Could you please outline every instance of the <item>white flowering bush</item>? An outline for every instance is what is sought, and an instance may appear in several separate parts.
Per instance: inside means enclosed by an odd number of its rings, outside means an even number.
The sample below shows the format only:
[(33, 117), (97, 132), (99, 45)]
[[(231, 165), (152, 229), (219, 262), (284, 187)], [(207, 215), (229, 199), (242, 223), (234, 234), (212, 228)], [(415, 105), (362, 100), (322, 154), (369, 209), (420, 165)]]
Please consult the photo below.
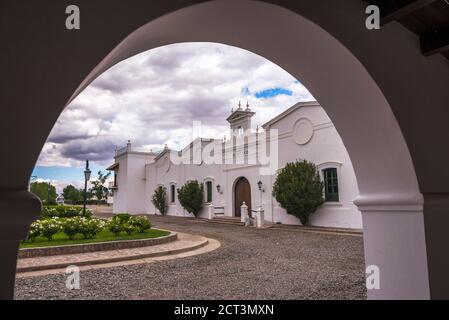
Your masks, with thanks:
[(79, 219), (80, 221), (80, 226), (81, 230), (80, 233), (84, 235), (82, 236), (86, 239), (90, 239), (93, 238), (100, 232), (104, 230), (107, 224), (104, 220), (95, 218), (90, 218), (79, 217), (73, 219)]
[(41, 230), (40, 232), (42, 236), (46, 238), (50, 241), (52, 240), (54, 235), (60, 232), (62, 228), (62, 224), (59, 218), (51, 218), (53, 219), (48, 219), (37, 221), (38, 222), (39, 222), (41, 226)]
[(84, 217), (88, 218), (92, 216), (92, 212), (88, 209), (84, 213), (83, 207), (75, 206), (56, 205), (58, 206), (43, 206), (42, 213), (40, 219), (45, 219), (58, 217), (63, 218)]
[(142, 216), (132, 216), (126, 213), (122, 213), (116, 215), (112, 218), (108, 224), (108, 229), (117, 236), (122, 232), (124, 232), (129, 235), (135, 232), (143, 233), (152, 227), (150, 220), (146, 217)]
[(71, 240), (78, 234), (82, 234), (85, 239), (89, 239), (94, 238), (97, 234), (105, 229), (107, 223), (104, 220), (95, 218), (76, 217), (64, 219), (62, 226), (62, 230)]
[(79, 216), (68, 218), (59, 218), (57, 217), (38, 220), (32, 223), (30, 227), (27, 239), (33, 242), (39, 237), (44, 237), (50, 241), (53, 240), (54, 235), (62, 232), (69, 237), (70, 240), (73, 240), (77, 234), (81, 234), (85, 239), (91, 239), (96, 237), (101, 232), (107, 229), (116, 236), (119, 236), (122, 231), (128, 235), (130, 235), (135, 232), (143, 233), (152, 227), (150, 221), (147, 217), (136, 216), (132, 216), (128, 214), (121, 214), (109, 220), (96, 218)]
[(68, 218), (63, 221), (62, 230), (69, 238), (71, 240), (73, 240), (76, 235), (76, 234), (81, 233), (81, 226), (78, 218)]
[(129, 223), (124, 223), (122, 226), (122, 230), (128, 235), (130, 235), (136, 231), (137, 231), (137, 229), (133, 224)]
[(136, 228), (137, 232), (142, 233), (151, 228), (151, 226), (152, 226), (150, 221), (147, 217), (143, 216), (135, 216), (137, 217), (132, 217), (129, 222), (131, 224)]
[(29, 229), (28, 238), (31, 242), (34, 242), (36, 238), (42, 235), (42, 229), (41, 220), (40, 222), (39, 220), (32, 223)]
[(119, 221), (121, 220), (115, 219), (111, 219), (108, 224), (108, 230), (113, 233), (116, 237), (119, 236), (121, 231), (123, 231), (122, 225), (124, 225)]

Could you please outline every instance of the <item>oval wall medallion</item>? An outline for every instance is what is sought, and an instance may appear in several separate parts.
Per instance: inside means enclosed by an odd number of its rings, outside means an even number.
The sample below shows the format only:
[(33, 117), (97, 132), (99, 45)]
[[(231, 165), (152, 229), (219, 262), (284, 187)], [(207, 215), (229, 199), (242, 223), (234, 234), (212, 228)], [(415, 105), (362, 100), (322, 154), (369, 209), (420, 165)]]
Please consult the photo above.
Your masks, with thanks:
[(305, 118), (300, 118), (295, 124), (293, 130), (293, 139), (297, 144), (302, 145), (306, 144), (312, 139), (314, 132), (313, 125), (311, 121), (309, 119)]

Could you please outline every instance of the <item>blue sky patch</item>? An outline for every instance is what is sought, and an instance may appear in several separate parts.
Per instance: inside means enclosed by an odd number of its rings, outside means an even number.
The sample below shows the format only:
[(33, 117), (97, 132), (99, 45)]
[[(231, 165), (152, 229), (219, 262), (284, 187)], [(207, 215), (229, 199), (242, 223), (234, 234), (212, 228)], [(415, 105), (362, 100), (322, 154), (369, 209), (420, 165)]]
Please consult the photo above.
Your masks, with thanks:
[[(32, 175), (39, 179), (46, 179), (62, 181), (84, 181), (84, 168), (70, 167), (46, 166), (36, 166), (33, 171)], [(92, 172), (91, 178), (96, 179), (98, 170), (105, 172), (105, 167), (98, 165), (91, 161), (90, 165), (90, 169)]]
[(290, 90), (283, 88), (270, 88), (272, 89), (268, 89), (260, 91), (255, 94), (256, 98), (261, 99), (271, 98), (275, 97), (279, 95), (285, 95), (292, 96), (293, 92)]

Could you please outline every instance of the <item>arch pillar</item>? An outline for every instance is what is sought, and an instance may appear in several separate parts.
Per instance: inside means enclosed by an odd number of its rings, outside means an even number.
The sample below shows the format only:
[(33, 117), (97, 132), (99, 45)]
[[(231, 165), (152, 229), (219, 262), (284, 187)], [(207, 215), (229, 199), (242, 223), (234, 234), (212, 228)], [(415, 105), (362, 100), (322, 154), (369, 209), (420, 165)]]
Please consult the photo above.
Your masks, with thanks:
[(15, 277), (18, 251), (21, 240), (26, 237), (30, 224), (41, 214), (41, 202), (36, 196), (27, 191), (22, 190), (0, 189), (0, 210), (1, 214), (0, 233), (0, 300), (13, 299), (14, 295)]
[(423, 207), (423, 196), (419, 194), (399, 194), (377, 195), (373, 194), (368, 196), (359, 196), (354, 202), (362, 213), (363, 218), (365, 263), (366, 267), (371, 266), (378, 267), (380, 279), (380, 289), (368, 289), (368, 299), (430, 299), (430, 287), (428, 274), (427, 253)]

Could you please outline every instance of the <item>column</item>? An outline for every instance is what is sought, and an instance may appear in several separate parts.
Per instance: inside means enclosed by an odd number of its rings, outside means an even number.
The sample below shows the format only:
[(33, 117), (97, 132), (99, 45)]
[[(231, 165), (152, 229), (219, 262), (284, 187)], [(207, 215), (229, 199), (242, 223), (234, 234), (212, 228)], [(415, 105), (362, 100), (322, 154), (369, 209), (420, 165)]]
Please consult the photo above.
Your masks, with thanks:
[(15, 278), (18, 248), (21, 240), (25, 238), (30, 224), (37, 219), (41, 212), (41, 201), (28, 191), (20, 190), (0, 189), (0, 213), (1, 217), (0, 230), (0, 299), (13, 299), (14, 295)]
[(380, 288), (368, 290), (368, 299), (430, 299), (430, 294), (427, 259), (425, 230), (423, 208), (423, 196), (419, 194), (391, 194), (389, 195), (379, 195), (361, 196), (354, 201), (362, 213), (363, 223), (365, 259), (366, 267), (373, 266), (378, 267), (380, 279)]
[(248, 216), (248, 207), (244, 201), (243, 203), (240, 208), (241, 208), (241, 222), (245, 223)]
[(213, 204), (210, 204), (208, 207), (208, 219), (211, 220), (215, 217), (215, 208)]

